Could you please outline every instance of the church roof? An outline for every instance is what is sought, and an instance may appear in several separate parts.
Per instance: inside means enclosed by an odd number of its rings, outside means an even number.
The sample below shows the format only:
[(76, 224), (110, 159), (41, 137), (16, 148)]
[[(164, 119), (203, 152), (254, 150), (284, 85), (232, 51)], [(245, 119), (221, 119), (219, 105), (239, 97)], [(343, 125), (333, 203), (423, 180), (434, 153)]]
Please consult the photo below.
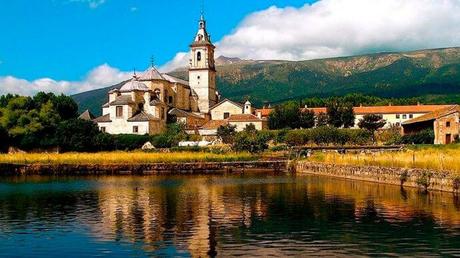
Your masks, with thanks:
[(165, 103), (159, 99), (158, 98), (154, 98), (156, 99), (151, 100), (150, 104), (151, 106), (162, 105), (166, 105), (166, 103)]
[(120, 89), (121, 92), (140, 91), (148, 91), (150, 90), (148, 86), (141, 82), (136, 80), (134, 77), (133, 79), (125, 83)]
[(189, 112), (176, 108), (172, 108), (168, 113), (168, 114), (177, 116), (178, 117), (193, 117), (201, 119), (204, 119), (204, 117), (202, 117), (193, 113)]
[(139, 81), (143, 81), (160, 80), (166, 80), (160, 72), (153, 66), (151, 66), (138, 78)]
[(93, 122), (99, 123), (102, 122), (111, 122), (110, 115), (111, 114), (107, 114), (102, 116), (101, 116), (94, 119)]
[(150, 114), (148, 114), (142, 111), (142, 112), (139, 113), (128, 119), (129, 122), (140, 122), (153, 120), (157, 119), (156, 117)]
[(201, 18), (200, 18), (198, 31), (195, 37), (193, 43), (192, 41), (192, 46), (210, 45), (213, 46), (211, 42), (211, 38), (206, 29), (206, 22), (203, 15), (201, 15)]
[(112, 106), (115, 105), (123, 105), (134, 104), (134, 101), (133, 101), (131, 96), (129, 95), (123, 95), (119, 96), (113, 101), (108, 104)]
[(78, 118), (84, 120), (90, 121), (94, 119), (95, 117), (88, 109), (86, 110), (81, 114), (80, 115)]
[(164, 78), (169, 81), (173, 83), (179, 83), (184, 85), (189, 86), (189, 82), (185, 80), (180, 79), (180, 78), (175, 77), (165, 73), (162, 74), (163, 78)]

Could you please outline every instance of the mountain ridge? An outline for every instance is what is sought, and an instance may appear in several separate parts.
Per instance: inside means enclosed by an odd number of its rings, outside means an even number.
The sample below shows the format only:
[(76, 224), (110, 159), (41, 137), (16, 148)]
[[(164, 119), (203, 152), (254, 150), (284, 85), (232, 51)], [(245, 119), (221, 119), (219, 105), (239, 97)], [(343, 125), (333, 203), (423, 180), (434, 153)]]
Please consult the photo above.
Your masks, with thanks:
[[(411, 97), (420, 96), (425, 98), (427, 102), (438, 103), (460, 101), (460, 47), (446, 48), (430, 49), (401, 52), (386, 52), (363, 55), (299, 61), (269, 60), (246, 60), (235, 57), (227, 57), (221, 56), (216, 59), (217, 77), (217, 86), (219, 91), (224, 97), (239, 101), (249, 96), (254, 105), (260, 105), (265, 102), (276, 103), (292, 99), (298, 99), (316, 96), (321, 97), (359, 93), (384, 97)], [(79, 105), (81, 110), (89, 109), (96, 114), (100, 114), (100, 107), (107, 99), (106, 93), (114, 86), (78, 94), (73, 96)], [(170, 73), (187, 80), (188, 73), (184, 67)]]

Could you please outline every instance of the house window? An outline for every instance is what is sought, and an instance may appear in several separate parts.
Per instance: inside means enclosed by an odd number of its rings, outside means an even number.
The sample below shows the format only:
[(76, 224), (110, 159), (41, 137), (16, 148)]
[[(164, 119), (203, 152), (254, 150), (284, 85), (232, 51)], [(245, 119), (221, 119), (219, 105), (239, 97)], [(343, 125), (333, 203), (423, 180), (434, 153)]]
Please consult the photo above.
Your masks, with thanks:
[(230, 114), (229, 112), (224, 112), (224, 119), (225, 119), (229, 118)]
[(106, 127), (101, 127), (100, 130), (101, 132), (105, 133), (106, 131)]
[(405, 119), (407, 119), (407, 115), (405, 114), (403, 114), (402, 118)]
[(400, 126), (400, 123), (398, 122), (397, 121), (395, 125), (398, 127)]
[(396, 114), (396, 119), (400, 119), (400, 114)]
[(116, 117), (118, 118), (123, 117), (123, 107), (121, 106), (116, 106)]
[(139, 131), (139, 130), (138, 126), (133, 126), (133, 133), (138, 133)]
[(413, 114), (409, 114), (409, 118), (412, 119), (413, 118)]
[(451, 124), (450, 121), (448, 122), (446, 122), (446, 127), (450, 127)]
[(161, 115), (160, 113), (161, 120), (164, 120), (165, 118), (165, 109), (163, 106), (161, 109)]
[(201, 61), (201, 52), (197, 52), (197, 61)]

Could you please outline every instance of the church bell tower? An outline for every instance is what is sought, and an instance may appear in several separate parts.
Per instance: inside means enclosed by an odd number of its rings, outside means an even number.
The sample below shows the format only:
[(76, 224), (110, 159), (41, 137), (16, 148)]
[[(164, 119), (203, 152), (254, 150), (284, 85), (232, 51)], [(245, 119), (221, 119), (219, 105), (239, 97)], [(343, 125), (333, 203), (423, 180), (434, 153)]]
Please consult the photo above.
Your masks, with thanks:
[(209, 108), (217, 103), (216, 79), (216, 75), (214, 55), (215, 46), (211, 42), (210, 36), (207, 32), (206, 27), (206, 22), (203, 15), (201, 15), (198, 31), (190, 47), (191, 49), (190, 57), (191, 55), (189, 71), (189, 82), (191, 89), (195, 91), (198, 96), (198, 107), (201, 113), (209, 113)]

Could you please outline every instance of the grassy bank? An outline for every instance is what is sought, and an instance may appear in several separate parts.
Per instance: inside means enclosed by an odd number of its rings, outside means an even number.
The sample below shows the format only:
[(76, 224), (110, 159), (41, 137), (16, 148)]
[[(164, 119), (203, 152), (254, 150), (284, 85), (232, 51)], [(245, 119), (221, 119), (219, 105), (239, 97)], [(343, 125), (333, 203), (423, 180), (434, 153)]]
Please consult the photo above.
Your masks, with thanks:
[(311, 159), (315, 161), (339, 164), (364, 165), (391, 167), (416, 168), (451, 171), (454, 175), (460, 175), (460, 144), (455, 144), (451, 145), (440, 146), (426, 145), (421, 145), (411, 146), (400, 152), (386, 152), (362, 154), (315, 153)]
[(184, 152), (162, 153), (130, 152), (101, 152), (97, 153), (75, 153), (53, 154), (46, 154), (42, 153), (38, 154), (29, 153), (3, 154), (0, 155), (0, 163), (7, 164), (67, 164), (71, 165), (78, 164), (138, 164), (161, 163), (175, 163), (198, 162), (222, 162), (255, 160), (258, 157), (247, 153), (233, 153), (219, 154), (199, 152)]

